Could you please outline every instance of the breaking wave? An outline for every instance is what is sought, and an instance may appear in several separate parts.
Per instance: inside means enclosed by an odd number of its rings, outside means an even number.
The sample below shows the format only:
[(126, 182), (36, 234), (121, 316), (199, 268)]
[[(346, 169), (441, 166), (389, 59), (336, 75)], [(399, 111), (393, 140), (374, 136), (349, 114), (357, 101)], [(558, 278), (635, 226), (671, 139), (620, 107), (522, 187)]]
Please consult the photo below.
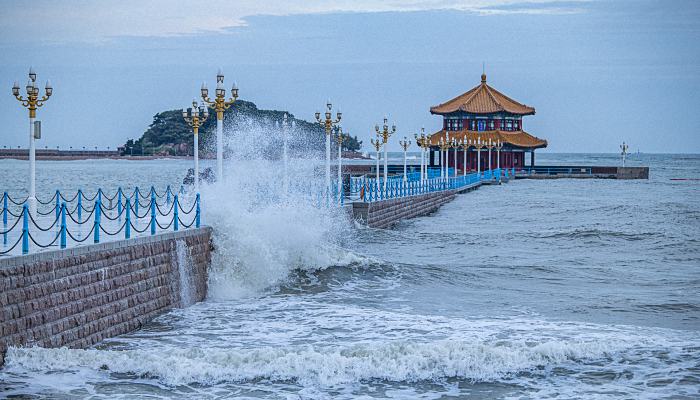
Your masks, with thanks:
[(252, 295), (283, 283), (293, 269), (321, 269), (335, 265), (343, 265), (358, 261), (342, 246), (349, 238), (350, 223), (342, 207), (325, 207), (322, 192), (325, 184), (324, 163), (303, 139), (310, 134), (300, 130), (288, 129), (290, 143), (307, 150), (290, 157), (286, 169), (278, 152), (282, 135), (282, 131), (251, 120), (239, 125), (236, 132), (228, 135), (228, 158), (225, 163), (225, 175), (222, 181), (202, 187), (202, 197), (205, 202), (205, 222), (214, 227), (214, 251), (210, 275), (209, 296), (219, 299)]

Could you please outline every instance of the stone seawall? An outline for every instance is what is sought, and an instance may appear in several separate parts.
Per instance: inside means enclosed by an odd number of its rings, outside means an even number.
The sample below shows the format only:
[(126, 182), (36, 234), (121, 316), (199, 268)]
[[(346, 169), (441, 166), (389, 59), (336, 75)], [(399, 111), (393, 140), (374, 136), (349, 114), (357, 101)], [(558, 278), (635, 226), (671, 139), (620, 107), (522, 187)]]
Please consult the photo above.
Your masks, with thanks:
[(203, 300), (207, 291), (207, 271), (211, 258), (211, 227), (202, 228), (34, 254), (0, 259), (0, 367), (3, 363), (7, 346), (27, 346), (85, 348), (102, 340), (137, 329), (154, 317), (170, 309)]
[(434, 212), (444, 204), (454, 199), (457, 193), (472, 190), (478, 187), (479, 183), (471, 186), (461, 188), (458, 190), (450, 190), (428, 193), (420, 195), (367, 203), (361, 202), (352, 203), (354, 219), (359, 221), (373, 228), (387, 228), (402, 220), (430, 214)]

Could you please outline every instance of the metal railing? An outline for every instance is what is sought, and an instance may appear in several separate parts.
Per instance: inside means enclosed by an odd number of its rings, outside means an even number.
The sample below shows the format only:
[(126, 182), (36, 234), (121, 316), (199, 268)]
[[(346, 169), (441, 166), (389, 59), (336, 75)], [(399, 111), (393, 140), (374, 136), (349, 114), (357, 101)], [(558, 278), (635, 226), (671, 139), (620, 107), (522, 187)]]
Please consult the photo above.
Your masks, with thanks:
[(57, 190), (51, 199), (37, 199), (37, 208), (35, 213), (31, 213), (28, 198), (14, 199), (5, 191), (2, 196), (2, 229), (0, 233), (3, 243), (0, 249), (0, 256), (9, 254), (21, 245), (21, 254), (27, 254), (31, 251), (53, 247), (64, 249), (69, 246), (76, 245), (87, 242), (100, 243), (102, 239), (101, 234), (111, 237), (121, 236), (126, 239), (143, 234), (155, 235), (159, 231), (174, 231), (201, 226), (201, 207), (199, 194), (184, 194), (183, 188), (177, 193), (172, 192), (169, 186), (161, 195), (153, 187), (145, 194), (137, 187), (129, 196), (120, 188), (110, 196), (100, 189), (91, 196), (87, 196), (81, 189), (71, 196), (66, 196)]

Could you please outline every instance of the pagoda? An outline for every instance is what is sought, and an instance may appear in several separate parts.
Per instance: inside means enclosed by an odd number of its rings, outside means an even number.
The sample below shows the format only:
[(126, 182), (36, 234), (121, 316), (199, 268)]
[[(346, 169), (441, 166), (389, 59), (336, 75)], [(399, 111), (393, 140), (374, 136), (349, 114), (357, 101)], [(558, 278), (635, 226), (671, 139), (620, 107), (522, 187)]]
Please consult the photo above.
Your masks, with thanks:
[[(501, 142), (500, 168), (524, 168), (525, 153), (529, 151), (531, 156), (530, 165), (534, 167), (534, 150), (547, 147), (547, 141), (531, 135), (523, 130), (523, 116), (535, 115), (535, 109), (514, 100), (498, 91), (487, 84), (485, 72), (481, 77), (481, 83), (465, 93), (446, 102), (430, 108), (431, 114), (443, 116), (443, 128), (430, 136), (430, 166), (438, 166), (440, 158), (437, 152), (441, 138), (455, 139), (461, 144), (465, 138), (473, 143), (479, 139), (485, 144)], [(463, 147), (459, 146), (457, 160), (450, 154), (448, 166), (463, 171), (477, 170), (477, 153), (474, 147), (470, 147), (467, 154), (467, 165), (463, 165)], [(480, 153), (480, 171), (498, 168), (497, 159), (494, 155), (489, 166), (488, 152), (483, 149)]]

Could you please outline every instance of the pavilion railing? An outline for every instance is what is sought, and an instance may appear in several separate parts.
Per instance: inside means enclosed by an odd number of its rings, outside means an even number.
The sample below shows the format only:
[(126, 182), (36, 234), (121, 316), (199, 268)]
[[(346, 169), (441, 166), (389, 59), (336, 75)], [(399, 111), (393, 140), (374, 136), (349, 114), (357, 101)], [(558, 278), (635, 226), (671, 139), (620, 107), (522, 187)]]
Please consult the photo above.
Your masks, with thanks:
[(592, 167), (567, 167), (545, 166), (540, 167), (536, 166), (534, 167), (522, 167), (518, 169), (517, 173), (523, 175), (588, 175), (592, 175)]
[(71, 196), (66, 196), (58, 190), (51, 199), (37, 199), (37, 208), (35, 213), (30, 212), (30, 206), (27, 198), (17, 199), (4, 192), (2, 196), (2, 227), (0, 234), (3, 243), (0, 249), (0, 256), (9, 254), (21, 245), (21, 254), (27, 254), (31, 251), (53, 247), (64, 249), (70, 245), (75, 245), (87, 242), (100, 243), (103, 234), (108, 237), (120, 236), (125, 239), (144, 234), (154, 235), (159, 231), (174, 231), (201, 226), (201, 207), (199, 194), (183, 194), (183, 188), (176, 194), (168, 187), (163, 193), (159, 193), (152, 187), (148, 192), (142, 192), (137, 186), (132, 193), (127, 194), (120, 188), (111, 196), (100, 189), (91, 196), (87, 196), (81, 189)]

